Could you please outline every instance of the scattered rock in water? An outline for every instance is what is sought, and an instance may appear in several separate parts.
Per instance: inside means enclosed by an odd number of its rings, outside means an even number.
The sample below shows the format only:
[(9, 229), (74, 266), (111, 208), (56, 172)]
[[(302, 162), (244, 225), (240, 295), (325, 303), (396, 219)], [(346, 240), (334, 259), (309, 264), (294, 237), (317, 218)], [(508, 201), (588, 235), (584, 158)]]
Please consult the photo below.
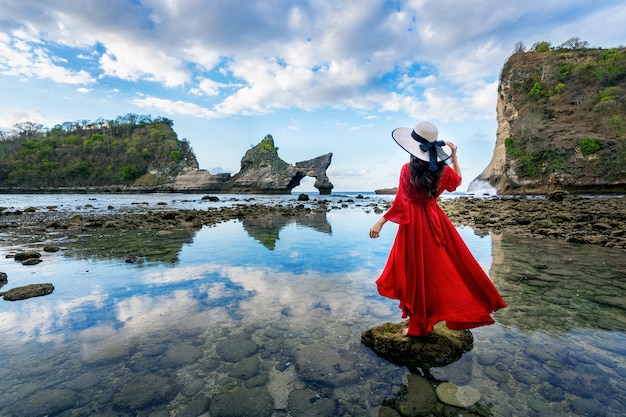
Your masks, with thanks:
[(309, 201), (310, 199), (310, 197), (306, 194), (301, 194), (299, 195), (297, 200), (300, 201)]
[(203, 196), (201, 199), (201, 200), (213, 202), (218, 202), (221, 200), (218, 197), (214, 196)]
[(336, 400), (328, 398), (320, 398), (319, 394), (311, 390), (305, 389), (293, 390), (289, 393), (288, 402), (288, 410), (291, 416), (332, 417), (337, 416), (336, 412), (337, 406)]
[(322, 344), (314, 344), (305, 346), (297, 352), (296, 370), (299, 376), (302, 380), (323, 385), (338, 386), (353, 382), (359, 378), (360, 374), (357, 357), (343, 352), (340, 352)]
[(151, 374), (136, 377), (128, 383), (113, 397), (112, 404), (115, 409), (130, 410), (138, 410), (153, 405), (169, 403), (178, 393), (178, 386), (173, 380), (160, 376)]
[(255, 342), (251, 340), (249, 336), (244, 334), (237, 334), (229, 336), (227, 339), (221, 341), (216, 344), (216, 352), (221, 358), (229, 362), (240, 362), (245, 358), (253, 355), (257, 352), (258, 346)]
[(50, 294), (54, 291), (54, 286), (50, 283), (44, 283), (42, 284), (30, 284), (25, 286), (13, 288), (5, 292), (0, 292), (0, 294), (4, 300), (9, 301), (14, 301), (23, 300), (34, 297), (43, 296)]
[(161, 361), (161, 366), (167, 368), (173, 367), (177, 368), (189, 364), (194, 363), (202, 357), (203, 353), (201, 349), (188, 343), (182, 343), (173, 346), (167, 351)]
[(253, 388), (244, 388), (231, 392), (226, 392), (218, 394), (212, 398), (209, 410), (210, 416), (231, 417), (249, 416), (262, 417), (271, 417), (274, 411), (274, 401), (267, 389), (258, 387)]
[(50, 244), (51, 245), (48, 245), (44, 246), (43, 251), (49, 253), (59, 252), (60, 248), (59, 246)]
[(403, 416), (428, 416), (434, 411), (437, 405), (437, 396), (432, 383), (422, 376), (411, 374), (407, 376), (407, 385), (403, 386), (400, 390), (398, 397), (395, 401), (395, 408)]
[(421, 370), (428, 373), (430, 368), (446, 366), (460, 359), (463, 353), (473, 349), (473, 334), (468, 330), (459, 331), (448, 329), (443, 321), (435, 325), (433, 331), (428, 336), (420, 337), (407, 337), (402, 334), (402, 330), (406, 327), (406, 323), (386, 323), (363, 332), (361, 338), (362, 343), (371, 349), (379, 356), (399, 366), (405, 366), (413, 373), (417, 373)]
[(15, 261), (20, 262), (22, 262), (29, 259), (37, 259), (41, 257), (41, 253), (34, 251), (23, 251), (15, 253), (13, 257)]
[(42, 262), (43, 261), (39, 258), (29, 258), (22, 261), (21, 260), (21, 264), (27, 266), (36, 265)]
[(480, 392), (477, 389), (470, 386), (457, 386), (448, 382), (443, 382), (437, 386), (435, 391), (438, 398), (441, 402), (458, 407), (465, 408), (472, 406), (480, 400), (481, 396)]
[(42, 417), (50, 415), (58, 415), (67, 410), (73, 407), (78, 400), (78, 395), (75, 391), (68, 389), (45, 389), (34, 394), (29, 397), (24, 399), (24, 402), (14, 404), (11, 411), (14, 416), (35, 417)]
[(255, 376), (259, 373), (260, 366), (259, 359), (254, 356), (245, 358), (236, 364), (229, 370), (228, 375), (234, 378), (245, 380), (247, 380)]

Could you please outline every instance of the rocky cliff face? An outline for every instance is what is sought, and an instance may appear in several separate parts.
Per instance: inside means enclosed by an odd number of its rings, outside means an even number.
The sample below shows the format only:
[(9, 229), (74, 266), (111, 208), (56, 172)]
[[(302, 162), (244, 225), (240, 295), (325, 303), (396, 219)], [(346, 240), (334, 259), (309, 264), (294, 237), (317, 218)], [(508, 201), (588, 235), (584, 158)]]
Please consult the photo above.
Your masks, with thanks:
[(332, 157), (331, 153), (306, 161), (298, 162), (293, 166), (280, 158), (271, 135), (267, 135), (259, 144), (247, 151), (241, 161), (241, 169), (236, 175), (224, 174), (211, 175), (208, 171), (192, 168), (187, 169), (179, 174), (172, 186), (172, 191), (185, 192), (220, 192), (243, 193), (276, 194), (289, 194), (293, 188), (298, 186), (304, 177), (309, 176), (316, 178), (315, 186), (323, 196), (330, 194), (333, 187), (325, 172), (330, 165)]
[(498, 130), (493, 156), (489, 166), (469, 185), (470, 192), (480, 181), (486, 181), (503, 194), (528, 193), (543, 193), (559, 190), (580, 193), (626, 192), (626, 49), (584, 49), (580, 50), (555, 50), (547, 52), (519, 52), (510, 57), (502, 71), (498, 93), (497, 112)]

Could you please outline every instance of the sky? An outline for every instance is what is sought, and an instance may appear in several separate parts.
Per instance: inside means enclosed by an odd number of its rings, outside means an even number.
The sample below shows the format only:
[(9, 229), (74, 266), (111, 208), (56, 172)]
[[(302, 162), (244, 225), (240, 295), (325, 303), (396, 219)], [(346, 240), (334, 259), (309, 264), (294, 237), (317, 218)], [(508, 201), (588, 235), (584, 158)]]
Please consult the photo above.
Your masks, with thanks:
[[(33, 122), (49, 127), (66, 122), (114, 118), (131, 113), (171, 119), (179, 138), (189, 140), (202, 170), (237, 173), (244, 153), (271, 133), (281, 158), (291, 164), (333, 152), (332, 162), (327, 172), (335, 191), (368, 191), (397, 186), (400, 167), (409, 157), (390, 137), (396, 127), (412, 127), (421, 121), (430, 121), (439, 127), (439, 138), (456, 143), (463, 176), (462, 191), (489, 164), (497, 137), (496, 107), (498, 80), (501, 68), (520, 41), (527, 49), (544, 40), (557, 47), (574, 36), (594, 47), (610, 48), (626, 45), (626, 4), (621, 0), (527, 0), (522, 2), (493, 0), (107, 0), (0, 0), (0, 132), (13, 132), (16, 123)], [(293, 191), (315, 191), (311, 177)]]

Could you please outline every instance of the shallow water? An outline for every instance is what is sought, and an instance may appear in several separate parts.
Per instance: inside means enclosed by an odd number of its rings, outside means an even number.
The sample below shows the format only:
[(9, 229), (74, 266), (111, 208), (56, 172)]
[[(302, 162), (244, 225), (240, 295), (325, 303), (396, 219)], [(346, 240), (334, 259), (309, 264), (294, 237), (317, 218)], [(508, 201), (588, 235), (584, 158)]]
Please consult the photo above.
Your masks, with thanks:
[[(3, 290), (32, 283), (51, 282), (56, 287), (52, 295), (16, 302), (0, 301), (0, 416), (45, 415), (193, 415), (193, 410), (205, 411), (219, 393), (245, 390), (271, 393), (276, 416), (297, 415), (296, 408), (319, 406), (328, 415), (375, 415), (383, 401), (396, 395), (408, 372), (378, 358), (359, 342), (362, 331), (386, 321), (400, 321), (396, 302), (378, 297), (374, 282), (383, 266), (394, 236), (394, 224), (387, 224), (379, 240), (367, 239), (368, 228), (378, 217), (367, 204), (385, 199), (369, 195), (361, 202), (342, 204), (342, 197), (331, 197), (336, 210), (301, 218), (270, 217), (227, 222), (197, 230), (174, 230), (153, 235), (102, 232), (64, 238), (52, 235), (27, 249), (37, 249), (54, 240), (63, 250), (42, 255), (43, 263), (26, 267), (2, 256), (0, 268), (10, 279)], [(474, 348), (451, 366), (431, 370), (436, 379), (477, 388), (495, 416), (555, 416), (578, 415), (619, 416), (626, 414), (626, 304), (626, 268), (622, 252), (549, 240), (522, 240), (509, 236), (476, 236), (470, 228), (458, 229), (509, 305), (495, 314), (497, 324), (473, 330)], [(16, 198), (0, 205), (14, 207), (58, 205), (69, 210), (137, 210), (178, 207), (201, 208), (211, 204), (195, 196), (55, 196)], [(313, 382), (302, 378), (307, 359), (332, 360), (338, 372)], [(266, 197), (277, 205), (292, 197)], [(21, 248), (3, 245), (4, 254)], [(129, 255), (137, 255), (136, 263), (124, 262)], [(239, 353), (245, 360), (232, 358)]]

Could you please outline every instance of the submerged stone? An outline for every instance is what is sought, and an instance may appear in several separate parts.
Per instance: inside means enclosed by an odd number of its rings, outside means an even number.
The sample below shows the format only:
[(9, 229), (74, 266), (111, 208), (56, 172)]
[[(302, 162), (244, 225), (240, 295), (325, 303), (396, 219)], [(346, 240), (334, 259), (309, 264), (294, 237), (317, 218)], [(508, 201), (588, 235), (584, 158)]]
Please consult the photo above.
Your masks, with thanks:
[(458, 386), (448, 382), (443, 382), (437, 386), (435, 391), (440, 401), (444, 403), (458, 407), (466, 408), (471, 406), (479, 401), (481, 397), (480, 392), (475, 388), (468, 386)]
[(414, 374), (408, 375), (408, 384), (402, 388), (396, 401), (396, 409), (402, 416), (427, 416), (431, 414), (437, 405), (437, 397), (434, 389), (432, 385), (426, 378)]
[(266, 388), (243, 388), (238, 390), (230, 392), (225, 392), (218, 394), (212, 398), (209, 410), (211, 416), (233, 417), (246, 416), (269, 417), (273, 414), (274, 408), (274, 403), (273, 399)]

